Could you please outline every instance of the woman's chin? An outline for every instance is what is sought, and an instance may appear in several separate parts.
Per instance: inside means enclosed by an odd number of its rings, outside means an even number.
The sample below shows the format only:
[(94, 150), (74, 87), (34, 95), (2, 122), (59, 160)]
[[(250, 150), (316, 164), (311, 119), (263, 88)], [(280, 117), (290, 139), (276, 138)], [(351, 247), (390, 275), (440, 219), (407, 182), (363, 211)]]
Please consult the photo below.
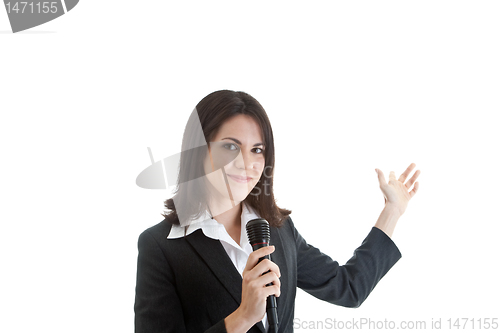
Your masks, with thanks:
[(226, 203), (231, 205), (231, 207), (233, 207), (239, 204), (245, 200), (248, 195), (247, 193), (235, 194), (234, 192), (233, 195), (232, 199), (230, 198), (226, 198)]
[(233, 192), (233, 201), (237, 204), (245, 200), (248, 196), (250, 192), (248, 191), (241, 191), (237, 192)]

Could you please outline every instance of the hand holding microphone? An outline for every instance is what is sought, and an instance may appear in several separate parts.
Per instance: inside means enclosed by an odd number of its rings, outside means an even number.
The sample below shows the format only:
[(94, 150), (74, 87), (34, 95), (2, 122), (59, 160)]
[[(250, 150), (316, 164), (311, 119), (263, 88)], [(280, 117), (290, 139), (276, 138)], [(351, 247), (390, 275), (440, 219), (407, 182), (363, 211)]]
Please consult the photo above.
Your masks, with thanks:
[(280, 282), (279, 278), (281, 274), (278, 266), (269, 259), (269, 255), (275, 250), (275, 246), (269, 246), (269, 224), (263, 219), (255, 219), (248, 222), (247, 227), (248, 238), (254, 250), (249, 256), (245, 268), (242, 273), (243, 278), (242, 287), (242, 296), (241, 303), (237, 310), (227, 317), (225, 321), (227, 333), (246, 332), (255, 324), (263, 319), (267, 309), (269, 325), (269, 333), (276, 333), (278, 321), (276, 311), (276, 297), (280, 297)]
[[(258, 218), (250, 221), (246, 224), (246, 229), (249, 241), (253, 249), (254, 253), (258, 251), (262, 248), (269, 247), (270, 241), (270, 232), (269, 223), (264, 219)], [(269, 333), (277, 333), (278, 327), (277, 307), (276, 296), (280, 295), (268, 294), (266, 301), (267, 305), (266, 307), (267, 317), (269, 324)], [(264, 261), (270, 261), (270, 255), (266, 255), (259, 258), (257, 266)], [(270, 282), (264, 286), (269, 287), (273, 286), (273, 282)], [(266, 274), (272, 271), (270, 270), (261, 274)]]
[[(245, 269), (243, 270), (242, 299), (239, 309), (244, 319), (250, 321), (250, 327), (262, 320), (266, 311), (266, 299), (271, 295), (280, 296), (280, 275), (279, 267), (268, 259), (264, 259), (259, 263), (259, 259), (274, 252), (274, 246), (260, 248), (249, 255)], [(271, 283), (274, 285), (265, 286)]]

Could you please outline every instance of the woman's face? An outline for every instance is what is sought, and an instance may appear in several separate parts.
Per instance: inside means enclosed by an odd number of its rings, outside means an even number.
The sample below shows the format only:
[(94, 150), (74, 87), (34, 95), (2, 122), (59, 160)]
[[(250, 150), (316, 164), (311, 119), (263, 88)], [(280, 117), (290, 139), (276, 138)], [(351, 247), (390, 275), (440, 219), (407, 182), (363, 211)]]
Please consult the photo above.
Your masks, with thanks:
[(260, 128), (257, 122), (250, 116), (241, 114), (232, 117), (222, 124), (216, 135), (209, 144), (209, 153), (204, 162), (206, 176), (211, 185), (215, 188), (216, 192), (211, 194), (211, 199), (224, 200), (224, 205), (231, 201), (231, 205), (235, 205), (243, 201), (258, 182), (265, 167), (264, 146)]

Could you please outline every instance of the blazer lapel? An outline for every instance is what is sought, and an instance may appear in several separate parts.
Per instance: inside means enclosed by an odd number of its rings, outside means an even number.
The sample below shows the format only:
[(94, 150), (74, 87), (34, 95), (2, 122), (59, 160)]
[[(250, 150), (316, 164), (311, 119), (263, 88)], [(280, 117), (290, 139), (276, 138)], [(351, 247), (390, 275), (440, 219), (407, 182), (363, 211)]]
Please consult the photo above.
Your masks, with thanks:
[(237, 270), (220, 242), (220, 241), (206, 237), (200, 228), (191, 234), (185, 237), (190, 244), (205, 262), (213, 273), (227, 290), (238, 304), (241, 304), (242, 282), (241, 276)]

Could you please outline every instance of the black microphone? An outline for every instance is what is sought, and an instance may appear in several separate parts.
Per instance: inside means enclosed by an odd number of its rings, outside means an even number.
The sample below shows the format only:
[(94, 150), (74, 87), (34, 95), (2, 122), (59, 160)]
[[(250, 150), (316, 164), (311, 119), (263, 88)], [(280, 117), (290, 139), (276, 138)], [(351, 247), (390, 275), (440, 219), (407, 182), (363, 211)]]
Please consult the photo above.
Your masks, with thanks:
[[(249, 241), (252, 247), (253, 251), (255, 251), (260, 248), (269, 246), (270, 238), (270, 231), (268, 222), (264, 219), (260, 218), (249, 220), (246, 226), (246, 229)], [(278, 328), (277, 305), (275, 295), (270, 295), (267, 299), (267, 304), (266, 311), (269, 324), (269, 333), (278, 333)], [(259, 263), (264, 259), (270, 259), (270, 255), (259, 258)], [(267, 286), (273, 285), (273, 282), (266, 285)], [(270, 271), (263, 273), (265, 274)]]

